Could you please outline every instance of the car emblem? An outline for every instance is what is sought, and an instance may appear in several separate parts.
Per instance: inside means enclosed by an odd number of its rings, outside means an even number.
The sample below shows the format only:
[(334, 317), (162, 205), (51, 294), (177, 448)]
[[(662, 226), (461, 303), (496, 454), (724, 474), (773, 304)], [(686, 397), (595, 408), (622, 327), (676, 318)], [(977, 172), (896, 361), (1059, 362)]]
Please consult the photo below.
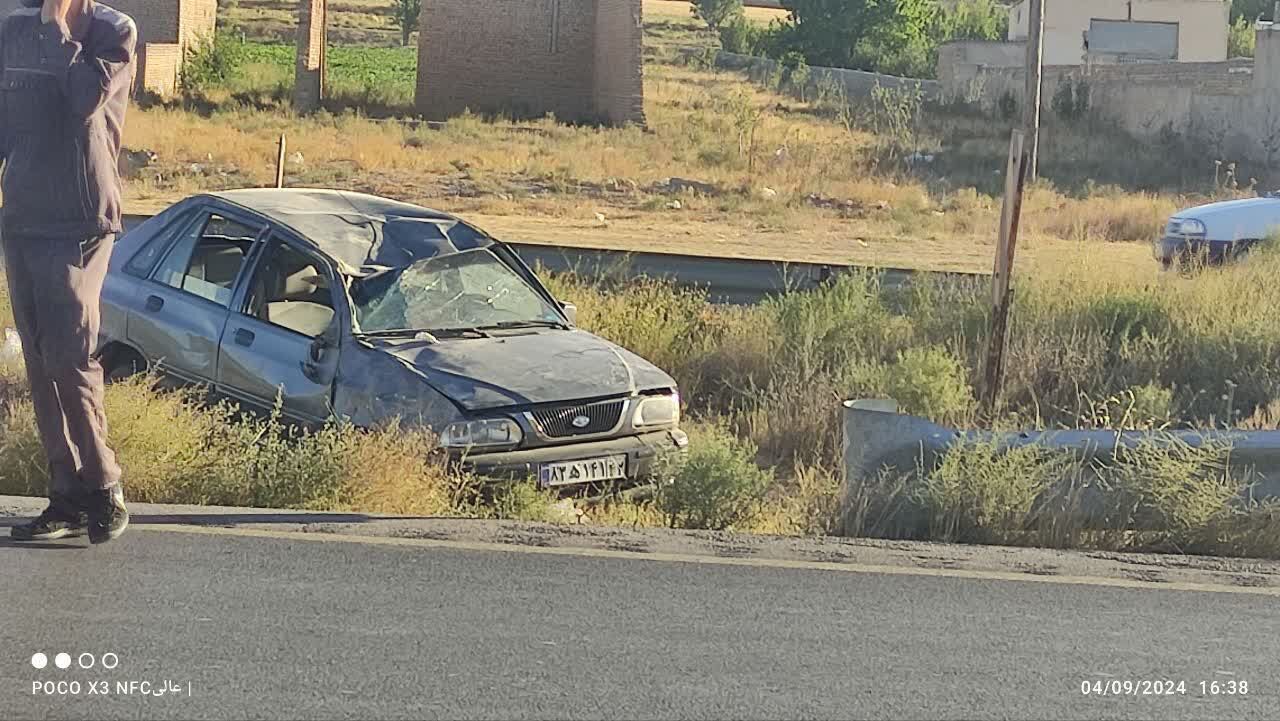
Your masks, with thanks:
[(576, 428), (581, 429), (587, 427), (591, 421), (590, 417), (586, 415), (578, 415), (572, 419), (571, 424)]

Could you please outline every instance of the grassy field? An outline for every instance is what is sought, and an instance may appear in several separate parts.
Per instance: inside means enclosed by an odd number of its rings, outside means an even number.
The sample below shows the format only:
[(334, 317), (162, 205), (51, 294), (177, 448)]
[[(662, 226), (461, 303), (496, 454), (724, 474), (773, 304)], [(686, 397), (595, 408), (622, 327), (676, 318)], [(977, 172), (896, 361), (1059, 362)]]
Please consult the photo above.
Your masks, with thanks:
[[(210, 89), (187, 102), (138, 110), (130, 117), (125, 144), (155, 151), (161, 161), (128, 184), (130, 210), (144, 213), (198, 189), (263, 184), (271, 179), (275, 141), (283, 131), (302, 159), (287, 168), (291, 185), (339, 185), (410, 200), (465, 214), (502, 237), (530, 242), (967, 271), (988, 271), (1000, 202), (992, 194), (1003, 161), (1005, 126), (946, 109), (920, 108), (920, 121), (906, 140), (882, 128), (884, 109), (861, 107), (856, 117), (746, 84), (736, 75), (667, 64), (649, 64), (646, 77), (648, 130), (571, 128), (548, 121), (517, 123), (461, 117), (441, 131), (370, 118), (335, 106), (331, 112), (300, 119), (283, 107), (288, 85), (288, 48), (248, 44), (247, 58), (227, 87)], [(1045, 182), (1032, 189), (1026, 204), (1022, 257), (1032, 267), (1053, 267), (1087, 250), (1120, 265), (1155, 269), (1146, 246), (1171, 211), (1196, 201), (1213, 182), (1212, 160), (1172, 160), (1166, 149), (1135, 147), (1130, 139), (1107, 131), (1055, 125), (1045, 133)], [(392, 106), (412, 93), (412, 66), (402, 49), (349, 50), (350, 58), (335, 52), (334, 84), (344, 95), (340, 102), (376, 96)], [(908, 147), (937, 157), (932, 167), (913, 167), (905, 162)], [(1126, 157), (1125, 164), (1107, 164), (1107, 157)]]
[[(330, 23), (329, 36), (332, 43), (392, 46), (401, 44), (402, 36), (394, 18), (393, 5), (389, 0), (346, 0), (329, 4)], [(252, 39), (291, 43), (296, 25), (297, 5), (286, 0), (230, 0), (219, 4), (219, 27)], [(679, 34), (688, 35), (699, 27), (691, 18), (691, 3), (673, 0), (644, 0), (643, 12), (652, 35), (669, 38)], [(745, 12), (749, 19), (762, 23), (786, 17), (786, 12), (778, 8), (748, 7)], [(411, 43), (416, 43), (416, 30), (411, 36)]]
[[(274, 144), (282, 131), (302, 160), (287, 167), (291, 185), (340, 185), (458, 211), (499, 236), (525, 242), (947, 270), (986, 272), (990, 268), (1009, 125), (961, 108), (923, 106), (908, 94), (888, 95), (850, 107), (831, 94), (811, 93), (802, 99), (703, 66), (696, 56), (684, 63), (676, 49), (714, 43), (683, 2), (646, 2), (646, 108), (649, 130), (574, 128), (548, 121), (516, 123), (463, 117), (435, 131), (392, 119), (411, 113), (415, 66), (415, 48), (334, 46), (328, 112), (301, 119), (286, 109), (292, 77), (292, 46), (221, 38), (220, 50), (232, 70), (182, 99), (141, 109), (129, 118), (126, 145), (156, 151), (160, 161), (129, 184), (130, 210), (145, 213), (200, 189), (264, 184), (273, 176)], [(1034, 272), (1054, 269), (1086, 252), (1151, 280), (1156, 273), (1146, 245), (1170, 213), (1214, 193), (1215, 161), (1186, 148), (1139, 144), (1094, 118), (1067, 124), (1050, 116), (1043, 143), (1043, 181), (1027, 197), (1020, 262)], [(249, 10), (282, 13), (287, 8), (242, 2), (222, 8), (224, 26), (244, 25)], [(371, 4), (333, 7), (340, 24), (370, 28)], [(778, 11), (752, 9), (762, 23)], [(271, 23), (253, 25), (259, 37)], [(932, 163), (907, 162), (925, 155)]]
[[(849, 277), (819, 292), (791, 295), (751, 308), (710, 307), (701, 296), (652, 283), (605, 289), (568, 276), (551, 279), (558, 295), (579, 304), (581, 324), (657, 362), (677, 376), (686, 402), (693, 448), (687, 460), (670, 468), (676, 482), (651, 501), (608, 503), (588, 509), (588, 521), (793, 534), (834, 534), (1110, 549), (1144, 549), (1280, 557), (1280, 507), (1241, 501), (1248, 478), (1229, 464), (1229, 449), (1154, 442), (1089, 469), (1108, 512), (1089, 523), (1076, 497), (1049, 494), (1062, 477), (1084, 476), (1084, 470), (1034, 450), (1005, 456), (984, 445), (962, 448), (946, 462), (917, 476), (839, 480), (839, 400), (851, 397), (895, 397), (913, 412), (960, 424), (978, 424), (973, 392), (987, 311), (985, 289), (928, 282), (908, 292), (886, 293), (868, 278)], [(1280, 376), (1269, 361), (1280, 351), (1280, 336), (1266, 310), (1280, 303), (1272, 278), (1280, 268), (1280, 257), (1268, 252), (1246, 266), (1156, 286), (1111, 279), (1094, 263), (1021, 284), (1015, 310), (1006, 405), (997, 425), (1163, 428), (1174, 426), (1275, 428), (1280, 418)], [(111, 387), (107, 411), (133, 496), (139, 500), (539, 519), (564, 518), (555, 498), (523, 483), (483, 491), (477, 482), (443, 465), (428, 435), (391, 428), (365, 432), (337, 425), (314, 435), (296, 436), (267, 421), (241, 421), (224, 409), (203, 409), (189, 395), (152, 392), (144, 382)], [(12, 368), (0, 370), (0, 493), (38, 493), (44, 474), (25, 390)]]

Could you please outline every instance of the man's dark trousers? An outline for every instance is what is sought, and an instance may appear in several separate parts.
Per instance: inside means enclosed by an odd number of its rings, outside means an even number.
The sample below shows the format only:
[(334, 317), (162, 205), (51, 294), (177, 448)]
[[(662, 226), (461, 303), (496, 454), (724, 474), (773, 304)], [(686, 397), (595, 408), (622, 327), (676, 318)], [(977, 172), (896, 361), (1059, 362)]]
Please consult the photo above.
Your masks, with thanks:
[(121, 471), (113, 451), (107, 446), (107, 426), (103, 403), (103, 369), (93, 355), (100, 326), (100, 297), (114, 240), (114, 234), (84, 239), (57, 239), (16, 236), (3, 233), (5, 268), (15, 320), (22, 346), (38, 430), (49, 461), (49, 495), (78, 498), (86, 491), (112, 488), (120, 482)]

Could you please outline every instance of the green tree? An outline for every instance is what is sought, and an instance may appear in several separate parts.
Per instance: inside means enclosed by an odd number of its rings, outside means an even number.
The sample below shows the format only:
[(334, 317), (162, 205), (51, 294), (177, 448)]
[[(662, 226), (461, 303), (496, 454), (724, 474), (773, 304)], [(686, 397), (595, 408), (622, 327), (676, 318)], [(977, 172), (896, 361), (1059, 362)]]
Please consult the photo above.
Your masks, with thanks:
[(993, 0), (958, 0), (950, 5), (944, 5), (939, 13), (931, 34), (938, 43), (954, 40), (1003, 40), (1007, 36), (1008, 24), (1008, 13), (1006, 7)]
[(417, 27), (421, 10), (421, 0), (394, 0), (394, 18), (401, 31), (402, 45), (409, 46), (411, 32)]
[(900, 62), (899, 58), (915, 55), (927, 55), (930, 44), (929, 29), (936, 21), (938, 6), (930, 0), (784, 0), (784, 5), (791, 12), (789, 22), (782, 39), (784, 46), (780, 51), (793, 50), (803, 53), (811, 65), (845, 67), (873, 70)]
[(1235, 19), (1229, 27), (1228, 46), (1228, 58), (1247, 57), (1254, 57), (1256, 49), (1256, 35), (1253, 22), (1242, 16)]
[(1259, 19), (1266, 20), (1273, 20), (1273, 16), (1275, 0), (1232, 0), (1231, 17), (1233, 22), (1243, 18), (1246, 22), (1251, 23)]
[(741, 18), (745, 21), (743, 5), (743, 0), (696, 0), (692, 10), (695, 17), (702, 19), (711, 29), (716, 30)]

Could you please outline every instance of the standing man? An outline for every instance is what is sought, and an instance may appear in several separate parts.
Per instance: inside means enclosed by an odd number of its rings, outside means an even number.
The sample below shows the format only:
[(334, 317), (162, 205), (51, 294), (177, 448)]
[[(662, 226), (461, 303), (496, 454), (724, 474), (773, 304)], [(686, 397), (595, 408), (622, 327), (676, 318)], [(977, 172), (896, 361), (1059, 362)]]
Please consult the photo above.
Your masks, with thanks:
[(103, 399), (103, 370), (93, 354), (100, 325), (100, 295), (116, 233), (121, 232), (121, 192), (117, 161), (134, 71), (136, 26), (127, 15), (92, 0), (25, 0), (0, 26), (0, 155), (3, 159), (0, 218), (6, 272), (39, 431), (49, 464), (49, 506), (38, 518), (10, 529), (13, 539), (46, 541), (86, 529), (92, 544), (117, 538), (128, 524), (117, 460), (108, 444)]

